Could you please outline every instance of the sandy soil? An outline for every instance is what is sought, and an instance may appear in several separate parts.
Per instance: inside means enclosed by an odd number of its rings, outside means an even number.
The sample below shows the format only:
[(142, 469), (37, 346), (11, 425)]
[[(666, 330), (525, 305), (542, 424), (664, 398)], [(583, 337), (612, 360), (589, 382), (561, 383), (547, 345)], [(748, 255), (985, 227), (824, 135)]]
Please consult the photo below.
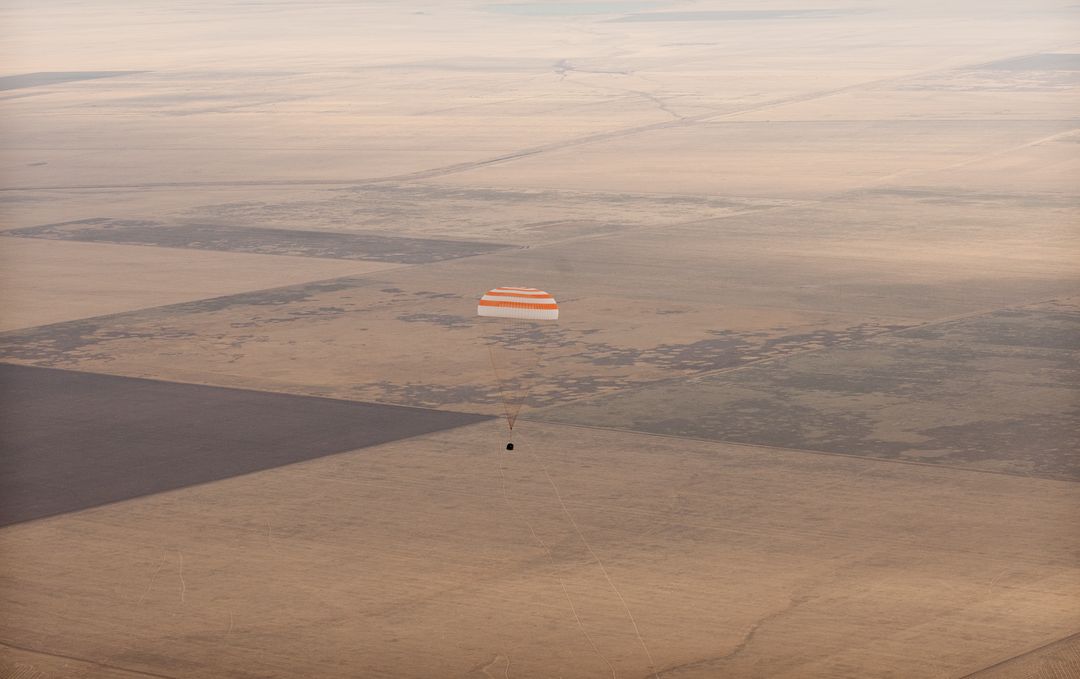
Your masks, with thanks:
[[(298, 463), (259, 471), (0, 528), (0, 674), (18, 677), (726, 677), (949, 677), (1032, 668), (1032, 651), (1077, 632), (1080, 586), (1076, 554), (1077, 258), (1077, 11), (1055, 1), (820, 6), (807, 0), (745, 9), (716, 1), (206, 3), (175, 0), (155, 3), (9, 3), (2, 14), (0, 245), (3, 291), (0, 362), (283, 393), (390, 404), (494, 415), (502, 410), (473, 305), (493, 285), (538, 286), (557, 295), (563, 316), (543, 344), (545, 377), (519, 422), (519, 454), (502, 454), (505, 432), (497, 421), (326, 456), (325, 441), (307, 431), (276, 439)], [(168, 418), (102, 418), (166, 463), (205, 436), (251, 463), (272, 449), (259, 425), (221, 435), (219, 413), (186, 429)], [(91, 428), (60, 437), (57, 448), (92, 462)], [(59, 482), (14, 472), (21, 497), (56, 494)], [(274, 415), (256, 407), (247, 423)]]
[(391, 268), (393, 264), (370, 262), (352, 262), (294, 257), (262, 257), (258, 255), (199, 252), (162, 248), (5, 238), (2, 244), (4, 306), (0, 328), (9, 329), (35, 326), (241, 292), (294, 283)]
[(1069, 523), (1079, 504), (1074, 484), (841, 458), (535, 423), (523, 429), (514, 455), (499, 449), (499, 424), (492, 422), (5, 529), (0, 536), (9, 571), (2, 586), (4, 642), (137, 671), (188, 676), (504, 676), (558, 676), (725, 676), (878, 676), (954, 677), (1012, 649), (1072, 632), (1077, 622), (1076, 535)]

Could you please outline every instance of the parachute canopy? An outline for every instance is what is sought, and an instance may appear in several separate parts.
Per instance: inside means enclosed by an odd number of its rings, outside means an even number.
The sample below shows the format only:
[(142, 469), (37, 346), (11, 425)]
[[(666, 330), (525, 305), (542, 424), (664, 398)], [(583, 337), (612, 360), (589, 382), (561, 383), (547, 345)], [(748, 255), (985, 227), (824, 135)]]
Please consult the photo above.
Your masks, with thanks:
[(477, 312), (479, 316), (515, 319), (532, 321), (557, 320), (559, 315), (558, 304), (552, 295), (536, 288), (514, 287), (500, 287), (488, 291), (478, 302)]
[[(543, 371), (543, 359), (554, 344), (552, 333), (557, 334), (557, 324), (551, 322), (559, 319), (559, 307), (553, 296), (542, 290), (526, 287), (499, 287), (488, 291), (478, 302), (477, 314), (490, 320), (478, 324), (486, 330), (482, 339), (487, 347), (509, 430), (512, 434), (518, 414), (527, 400), (532, 389), (540, 382)], [(507, 450), (512, 450), (512, 444), (508, 444)]]

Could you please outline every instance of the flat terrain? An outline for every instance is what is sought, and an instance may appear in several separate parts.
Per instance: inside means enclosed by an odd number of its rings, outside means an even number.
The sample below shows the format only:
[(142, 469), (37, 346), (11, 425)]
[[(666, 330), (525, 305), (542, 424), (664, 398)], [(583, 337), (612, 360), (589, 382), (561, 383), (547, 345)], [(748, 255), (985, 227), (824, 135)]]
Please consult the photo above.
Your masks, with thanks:
[(384, 262), (322, 261), (293, 257), (265, 258), (248, 255), (235, 256), (216, 252), (190, 253), (173, 249), (89, 243), (72, 244), (68, 242), (5, 238), (0, 258), (3, 268), (0, 275), (8, 302), (0, 312), (0, 326), (7, 330), (18, 328), (38, 328), (43, 325), (192, 300), (199, 300), (315, 279), (375, 271), (395, 266)]
[(801, 354), (738, 370), (721, 370), (694, 380), (674, 380), (581, 403), (552, 407), (539, 416), (548, 419), (639, 430), (663, 434), (904, 460), (926, 461), (981, 469), (1080, 481), (1080, 468), (1073, 452), (1080, 449), (1074, 389), (1080, 379), (1080, 367), (1076, 363), (1080, 341), (1075, 330), (1080, 320), (1075, 302), (1056, 301), (1004, 309), (828, 346), (826, 342)]
[[(720, 1), (206, 3), (172, 0), (151, 5), (7, 3), (0, 11), (9, 38), (0, 43), (0, 152), (6, 169), (0, 192), (0, 378), (4, 383), (0, 507), (0, 678), (342, 677), (847, 679), (1072, 676), (1080, 621), (1080, 468), (1075, 457), (1080, 406), (1080, 145), (1080, 10), (1064, 2), (731, 5)], [(495, 327), (474, 315), (477, 296), (498, 285), (536, 286), (556, 294), (562, 317), (544, 333), (518, 335), (539, 356), (540, 374), (506, 453), (502, 403), (485, 344)]]
[[(1008, 646), (1026, 652), (1032, 640), (1062, 637), (1076, 627), (1077, 580), (1074, 484), (684, 440), (545, 424), (523, 428), (515, 455), (499, 450), (500, 425), (494, 421), (4, 529), (1, 548), (22, 557), (8, 566), (6, 643), (137, 671), (192, 676), (281, 676), (298, 671), (320, 676), (502, 676), (508, 663), (511, 676), (611, 676), (647, 676), (653, 668), (663, 677), (954, 676), (1000, 659)], [(91, 676), (126, 676), (98, 665)], [(66, 621), (63, 635), (50, 625), (57, 615)]]
[(390, 262), (406, 264), (416, 264), (475, 255), (499, 249), (497, 244), (449, 240), (418, 239), (371, 234), (292, 230), (254, 227), (233, 227), (217, 224), (188, 224), (172, 225), (141, 221), (90, 219), (6, 231), (6, 235), (45, 239), (130, 244), (187, 249), (291, 255), (337, 259)]
[(5, 407), (2, 439), (6, 453), (0, 478), (0, 517), (5, 524), (32, 520), (273, 468), (317, 457), (481, 421), (484, 417), (409, 408), (210, 387), (4, 364), (0, 366)]
[(1061, 676), (1066, 677), (1074, 675), (1080, 670), (1080, 634), (1075, 634), (1069, 637), (1033, 650), (1029, 652), (1001, 662), (965, 677), (962, 679), (992, 679), (999, 677), (1033, 676)]

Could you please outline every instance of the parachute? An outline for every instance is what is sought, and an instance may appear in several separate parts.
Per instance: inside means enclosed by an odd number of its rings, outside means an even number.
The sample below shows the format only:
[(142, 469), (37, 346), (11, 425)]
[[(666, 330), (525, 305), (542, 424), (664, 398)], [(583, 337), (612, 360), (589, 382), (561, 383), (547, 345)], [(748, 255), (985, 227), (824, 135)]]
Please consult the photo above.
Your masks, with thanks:
[[(554, 297), (545, 291), (527, 287), (499, 287), (488, 291), (478, 302), (477, 315), (485, 318), (486, 330), (484, 337), (511, 438), (516, 420), (530, 393), (540, 380), (545, 349), (551, 345), (549, 338), (553, 324), (559, 317), (559, 307)], [(512, 440), (507, 446), (507, 450), (513, 450)]]

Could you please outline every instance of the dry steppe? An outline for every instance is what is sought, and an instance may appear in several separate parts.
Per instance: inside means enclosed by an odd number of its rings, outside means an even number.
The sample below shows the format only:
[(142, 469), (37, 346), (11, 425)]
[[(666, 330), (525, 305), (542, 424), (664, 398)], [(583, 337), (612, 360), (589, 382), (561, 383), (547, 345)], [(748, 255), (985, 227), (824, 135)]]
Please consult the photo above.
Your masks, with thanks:
[[(0, 6), (0, 133), (4, 171), (0, 197), (0, 527), (0, 677), (94, 679), (260, 677), (819, 679), (1076, 677), (1080, 623), (1080, 466), (1077, 462), (1080, 370), (1080, 10), (1068, 1), (752, 3), (678, 0), (570, 2), (109, 2), (8, 2)], [(562, 318), (544, 337), (542, 371), (505, 452), (506, 430), (475, 298), (496, 285), (538, 286), (559, 298)]]

